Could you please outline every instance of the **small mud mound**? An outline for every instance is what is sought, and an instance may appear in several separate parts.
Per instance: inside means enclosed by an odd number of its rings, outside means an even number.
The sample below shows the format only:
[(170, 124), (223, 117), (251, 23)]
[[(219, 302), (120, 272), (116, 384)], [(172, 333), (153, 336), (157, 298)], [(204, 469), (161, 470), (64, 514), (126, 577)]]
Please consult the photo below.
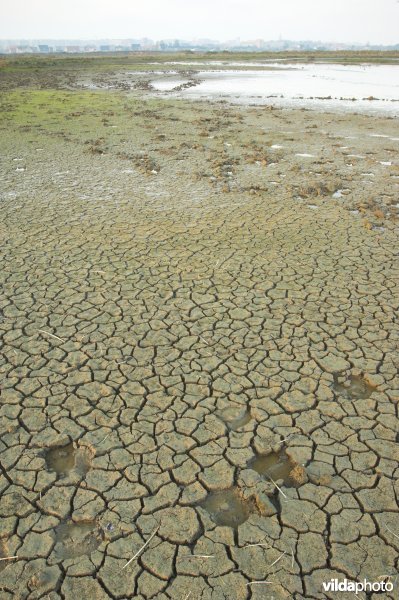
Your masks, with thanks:
[(375, 390), (375, 388), (369, 384), (361, 377), (357, 376), (353, 376), (345, 383), (339, 383), (336, 377), (333, 385), (333, 389), (336, 395), (344, 398), (349, 400), (356, 399), (365, 399), (370, 397)]
[(230, 430), (235, 431), (247, 424), (251, 419), (251, 415), (249, 411), (245, 409), (236, 408), (232, 407), (233, 408), (228, 407), (217, 412), (216, 414), (226, 425)]
[(66, 476), (69, 472), (74, 471), (83, 477), (84, 477), (91, 467), (91, 461), (92, 455), (88, 448), (75, 448), (72, 442), (69, 445), (50, 448), (46, 453), (45, 457), (47, 468), (51, 471), (55, 471), (58, 476)]
[(254, 458), (248, 463), (248, 467), (274, 481), (282, 480), (287, 487), (297, 487), (303, 484), (306, 480), (306, 473), (303, 467), (292, 462), (285, 453), (283, 450), (279, 453), (274, 452), (264, 455), (259, 455)]
[(74, 522), (64, 523), (58, 526), (55, 531), (56, 537), (56, 544), (54, 550), (56, 558), (60, 560), (64, 560), (78, 557), (84, 555), (89, 555), (97, 549), (101, 543), (102, 539), (102, 534), (95, 521), (90, 522), (72, 523)]
[(247, 520), (251, 511), (251, 507), (249, 503), (243, 500), (235, 487), (210, 493), (201, 505), (210, 515), (212, 520), (218, 525), (236, 528)]

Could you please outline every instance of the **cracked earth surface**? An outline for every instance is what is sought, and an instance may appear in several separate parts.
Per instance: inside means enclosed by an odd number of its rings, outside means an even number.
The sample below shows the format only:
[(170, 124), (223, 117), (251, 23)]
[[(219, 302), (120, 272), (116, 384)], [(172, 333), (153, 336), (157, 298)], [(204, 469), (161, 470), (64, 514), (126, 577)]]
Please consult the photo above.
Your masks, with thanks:
[(23, 89), (2, 94), (1, 155), (1, 371), (0, 584), (2, 598), (187, 599), (334, 598), (322, 589), (323, 580), (395, 578), (398, 564), (397, 325), (394, 320), (398, 305), (397, 221), (398, 177), (396, 122), (392, 119), (153, 99), (143, 93), (71, 91)]

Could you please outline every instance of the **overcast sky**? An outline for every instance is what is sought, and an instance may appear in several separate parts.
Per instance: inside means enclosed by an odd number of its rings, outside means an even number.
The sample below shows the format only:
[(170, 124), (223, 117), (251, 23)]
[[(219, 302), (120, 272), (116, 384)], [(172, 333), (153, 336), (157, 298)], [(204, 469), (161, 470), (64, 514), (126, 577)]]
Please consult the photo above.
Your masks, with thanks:
[(61, 39), (136, 38), (149, 37), (153, 39), (184, 38), (209, 38), (223, 40), (238, 38), (243, 40), (260, 38), (267, 39), (310, 39), (314, 40), (390, 44), (399, 42), (399, 0), (0, 0), (0, 39), (41, 38)]

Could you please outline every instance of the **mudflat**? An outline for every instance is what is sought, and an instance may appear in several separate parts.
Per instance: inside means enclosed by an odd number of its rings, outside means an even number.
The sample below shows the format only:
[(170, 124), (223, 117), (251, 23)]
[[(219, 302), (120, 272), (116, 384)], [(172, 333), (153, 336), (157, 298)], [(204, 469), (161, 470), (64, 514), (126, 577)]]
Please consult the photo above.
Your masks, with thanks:
[[(68, 62), (42, 65), (1, 63), (1, 294), (0, 583), (1, 598), (186, 599), (334, 598), (322, 585), (333, 578), (392, 582), (395, 588), (383, 597), (397, 598), (398, 507), (397, 368), (399, 134), (396, 118), (352, 113), (344, 114), (154, 97), (141, 75), (127, 88), (110, 84), (100, 91), (82, 87), (97, 59), (81, 74), (68, 72)], [(111, 83), (121, 78), (111, 67), (100, 76)]]

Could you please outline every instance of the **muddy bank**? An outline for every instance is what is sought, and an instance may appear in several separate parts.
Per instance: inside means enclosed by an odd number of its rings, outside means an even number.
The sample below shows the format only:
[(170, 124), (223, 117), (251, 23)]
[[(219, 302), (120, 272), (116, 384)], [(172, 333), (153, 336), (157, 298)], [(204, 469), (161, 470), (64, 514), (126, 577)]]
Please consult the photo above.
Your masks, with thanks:
[(1, 417), (0, 560), (2, 597), (7, 598), (230, 598), (274, 598), (333, 598), (321, 585), (332, 578), (378, 581), (381, 576), (394, 580), (397, 564), (397, 335), (398, 131), (394, 119), (147, 98), (146, 91), (73, 91), (48, 89), (16, 89), (3, 94), (1, 125), (2, 218), (1, 229)]

